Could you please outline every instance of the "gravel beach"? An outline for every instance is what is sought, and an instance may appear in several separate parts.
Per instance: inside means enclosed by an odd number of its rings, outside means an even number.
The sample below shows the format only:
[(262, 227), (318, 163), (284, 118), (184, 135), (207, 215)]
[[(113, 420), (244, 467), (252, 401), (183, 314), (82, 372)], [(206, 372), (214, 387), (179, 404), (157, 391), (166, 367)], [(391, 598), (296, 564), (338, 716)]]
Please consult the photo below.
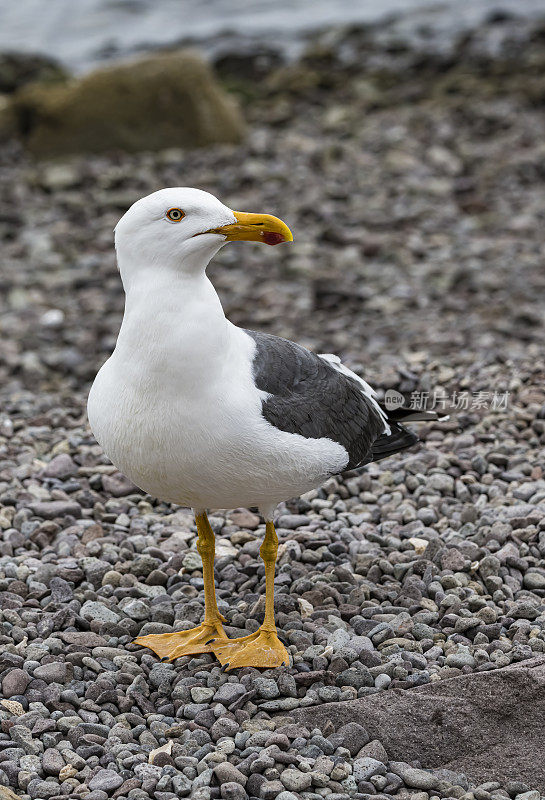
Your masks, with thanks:
[[(364, 716), (337, 727), (327, 718), (313, 729), (293, 719), (294, 711), (501, 669), (545, 654), (545, 270), (545, 77), (545, 28), (500, 15), (447, 50), (426, 51), (395, 40), (384, 30), (353, 29), (323, 34), (298, 63), (272, 68), (254, 89), (224, 67), (223, 78), (240, 96), (250, 132), (244, 145), (33, 162), (13, 142), (0, 146), (0, 233), (3, 244), (0, 310), (0, 797), (41, 798), (246, 800), (390, 799), (538, 800), (545, 786), (497, 770), (497, 779), (478, 784), (467, 770), (432, 768), (413, 758), (392, 760), (380, 737), (370, 737)], [(114, 259), (112, 228), (136, 198), (169, 185), (199, 186), (237, 209), (276, 214), (294, 230), (294, 244), (276, 249), (232, 244), (221, 252), (208, 270), (229, 318), (238, 324), (292, 338), (318, 352), (336, 352), (383, 394), (396, 390), (414, 403), (451, 411), (449, 420), (419, 427), (422, 444), (278, 508), (279, 547), (275, 603), (277, 626), (293, 660), (289, 669), (223, 672), (210, 654), (166, 664), (131, 642), (137, 635), (190, 628), (201, 620), (204, 606), (203, 582), (192, 513), (143, 494), (111, 465), (89, 432), (84, 406), (91, 380), (115, 344), (124, 298)], [(264, 568), (258, 554), (265, 526), (250, 509), (210, 512), (217, 545), (217, 597), (231, 637), (257, 630), (264, 611)]]

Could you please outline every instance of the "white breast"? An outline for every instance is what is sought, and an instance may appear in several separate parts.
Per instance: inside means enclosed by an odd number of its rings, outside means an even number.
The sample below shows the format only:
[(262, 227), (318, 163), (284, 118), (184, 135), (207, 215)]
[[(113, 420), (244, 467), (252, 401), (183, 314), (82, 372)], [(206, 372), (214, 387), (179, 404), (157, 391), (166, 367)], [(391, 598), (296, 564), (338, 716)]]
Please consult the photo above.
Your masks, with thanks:
[(252, 380), (252, 364), (255, 342), (240, 329), (228, 322), (220, 312), (200, 314), (201, 302), (192, 303), (194, 313), (181, 314), (178, 303), (171, 309), (153, 309), (148, 296), (129, 304), (115, 352), (98, 373), (89, 397), (88, 412), (93, 433), (113, 463), (140, 487), (160, 499), (198, 508), (225, 508), (255, 506), (271, 510), (278, 502), (320, 485), (331, 474), (342, 470), (348, 459), (345, 448), (329, 439), (311, 439), (277, 430), (264, 419), (261, 410), (263, 396)]

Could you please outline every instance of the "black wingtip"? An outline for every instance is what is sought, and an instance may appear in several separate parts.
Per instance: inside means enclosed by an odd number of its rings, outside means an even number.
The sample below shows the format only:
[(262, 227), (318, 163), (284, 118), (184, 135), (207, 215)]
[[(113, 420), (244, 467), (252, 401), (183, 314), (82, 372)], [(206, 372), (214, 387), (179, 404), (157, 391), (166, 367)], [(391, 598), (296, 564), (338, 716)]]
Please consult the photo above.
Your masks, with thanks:
[(391, 433), (387, 434), (385, 433), (376, 439), (372, 447), (372, 461), (377, 461), (395, 453), (413, 446), (419, 441), (418, 436), (412, 431), (397, 422), (390, 419), (389, 421)]

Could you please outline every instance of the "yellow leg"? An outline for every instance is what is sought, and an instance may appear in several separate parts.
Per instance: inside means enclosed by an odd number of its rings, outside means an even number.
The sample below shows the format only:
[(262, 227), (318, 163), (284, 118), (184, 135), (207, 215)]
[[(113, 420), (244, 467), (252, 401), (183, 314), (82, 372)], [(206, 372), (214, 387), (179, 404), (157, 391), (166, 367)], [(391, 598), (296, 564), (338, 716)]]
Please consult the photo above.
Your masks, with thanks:
[(205, 512), (196, 516), (198, 536), (197, 549), (202, 559), (205, 601), (205, 616), (201, 625), (186, 631), (163, 634), (152, 634), (139, 637), (133, 642), (149, 648), (161, 658), (170, 661), (182, 656), (202, 653), (211, 651), (210, 640), (221, 641), (228, 641), (222, 625), (226, 620), (220, 613), (217, 604), (214, 581), (214, 562), (215, 544), (214, 535)]
[(250, 666), (261, 668), (271, 668), (289, 664), (289, 656), (287, 650), (278, 638), (274, 618), (274, 583), (275, 565), (278, 548), (278, 538), (272, 522), (267, 522), (265, 539), (260, 549), (260, 554), (265, 564), (266, 588), (265, 613), (264, 622), (256, 632), (248, 636), (229, 640), (225, 642), (216, 640), (212, 643), (211, 648), (222, 665), (226, 665), (229, 670), (239, 667)]

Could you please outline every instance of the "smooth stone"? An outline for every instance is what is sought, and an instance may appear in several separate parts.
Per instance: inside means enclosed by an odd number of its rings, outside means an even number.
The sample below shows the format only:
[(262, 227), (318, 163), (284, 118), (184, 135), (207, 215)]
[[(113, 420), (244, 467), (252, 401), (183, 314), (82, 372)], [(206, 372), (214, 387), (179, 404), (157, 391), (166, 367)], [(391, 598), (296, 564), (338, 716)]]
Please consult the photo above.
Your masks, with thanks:
[(30, 675), (22, 669), (16, 668), (10, 670), (4, 677), (2, 680), (2, 692), (4, 697), (8, 699), (11, 697), (18, 695), (24, 695), (27, 687), (31, 680)]
[(88, 784), (91, 791), (96, 790), (101, 790), (106, 792), (110, 792), (121, 786), (123, 782), (122, 776), (118, 773), (109, 769), (101, 769), (91, 779)]
[(353, 775), (356, 781), (366, 780), (377, 774), (385, 774), (386, 768), (383, 762), (371, 757), (367, 756), (362, 758), (358, 758), (354, 761), (353, 768)]

